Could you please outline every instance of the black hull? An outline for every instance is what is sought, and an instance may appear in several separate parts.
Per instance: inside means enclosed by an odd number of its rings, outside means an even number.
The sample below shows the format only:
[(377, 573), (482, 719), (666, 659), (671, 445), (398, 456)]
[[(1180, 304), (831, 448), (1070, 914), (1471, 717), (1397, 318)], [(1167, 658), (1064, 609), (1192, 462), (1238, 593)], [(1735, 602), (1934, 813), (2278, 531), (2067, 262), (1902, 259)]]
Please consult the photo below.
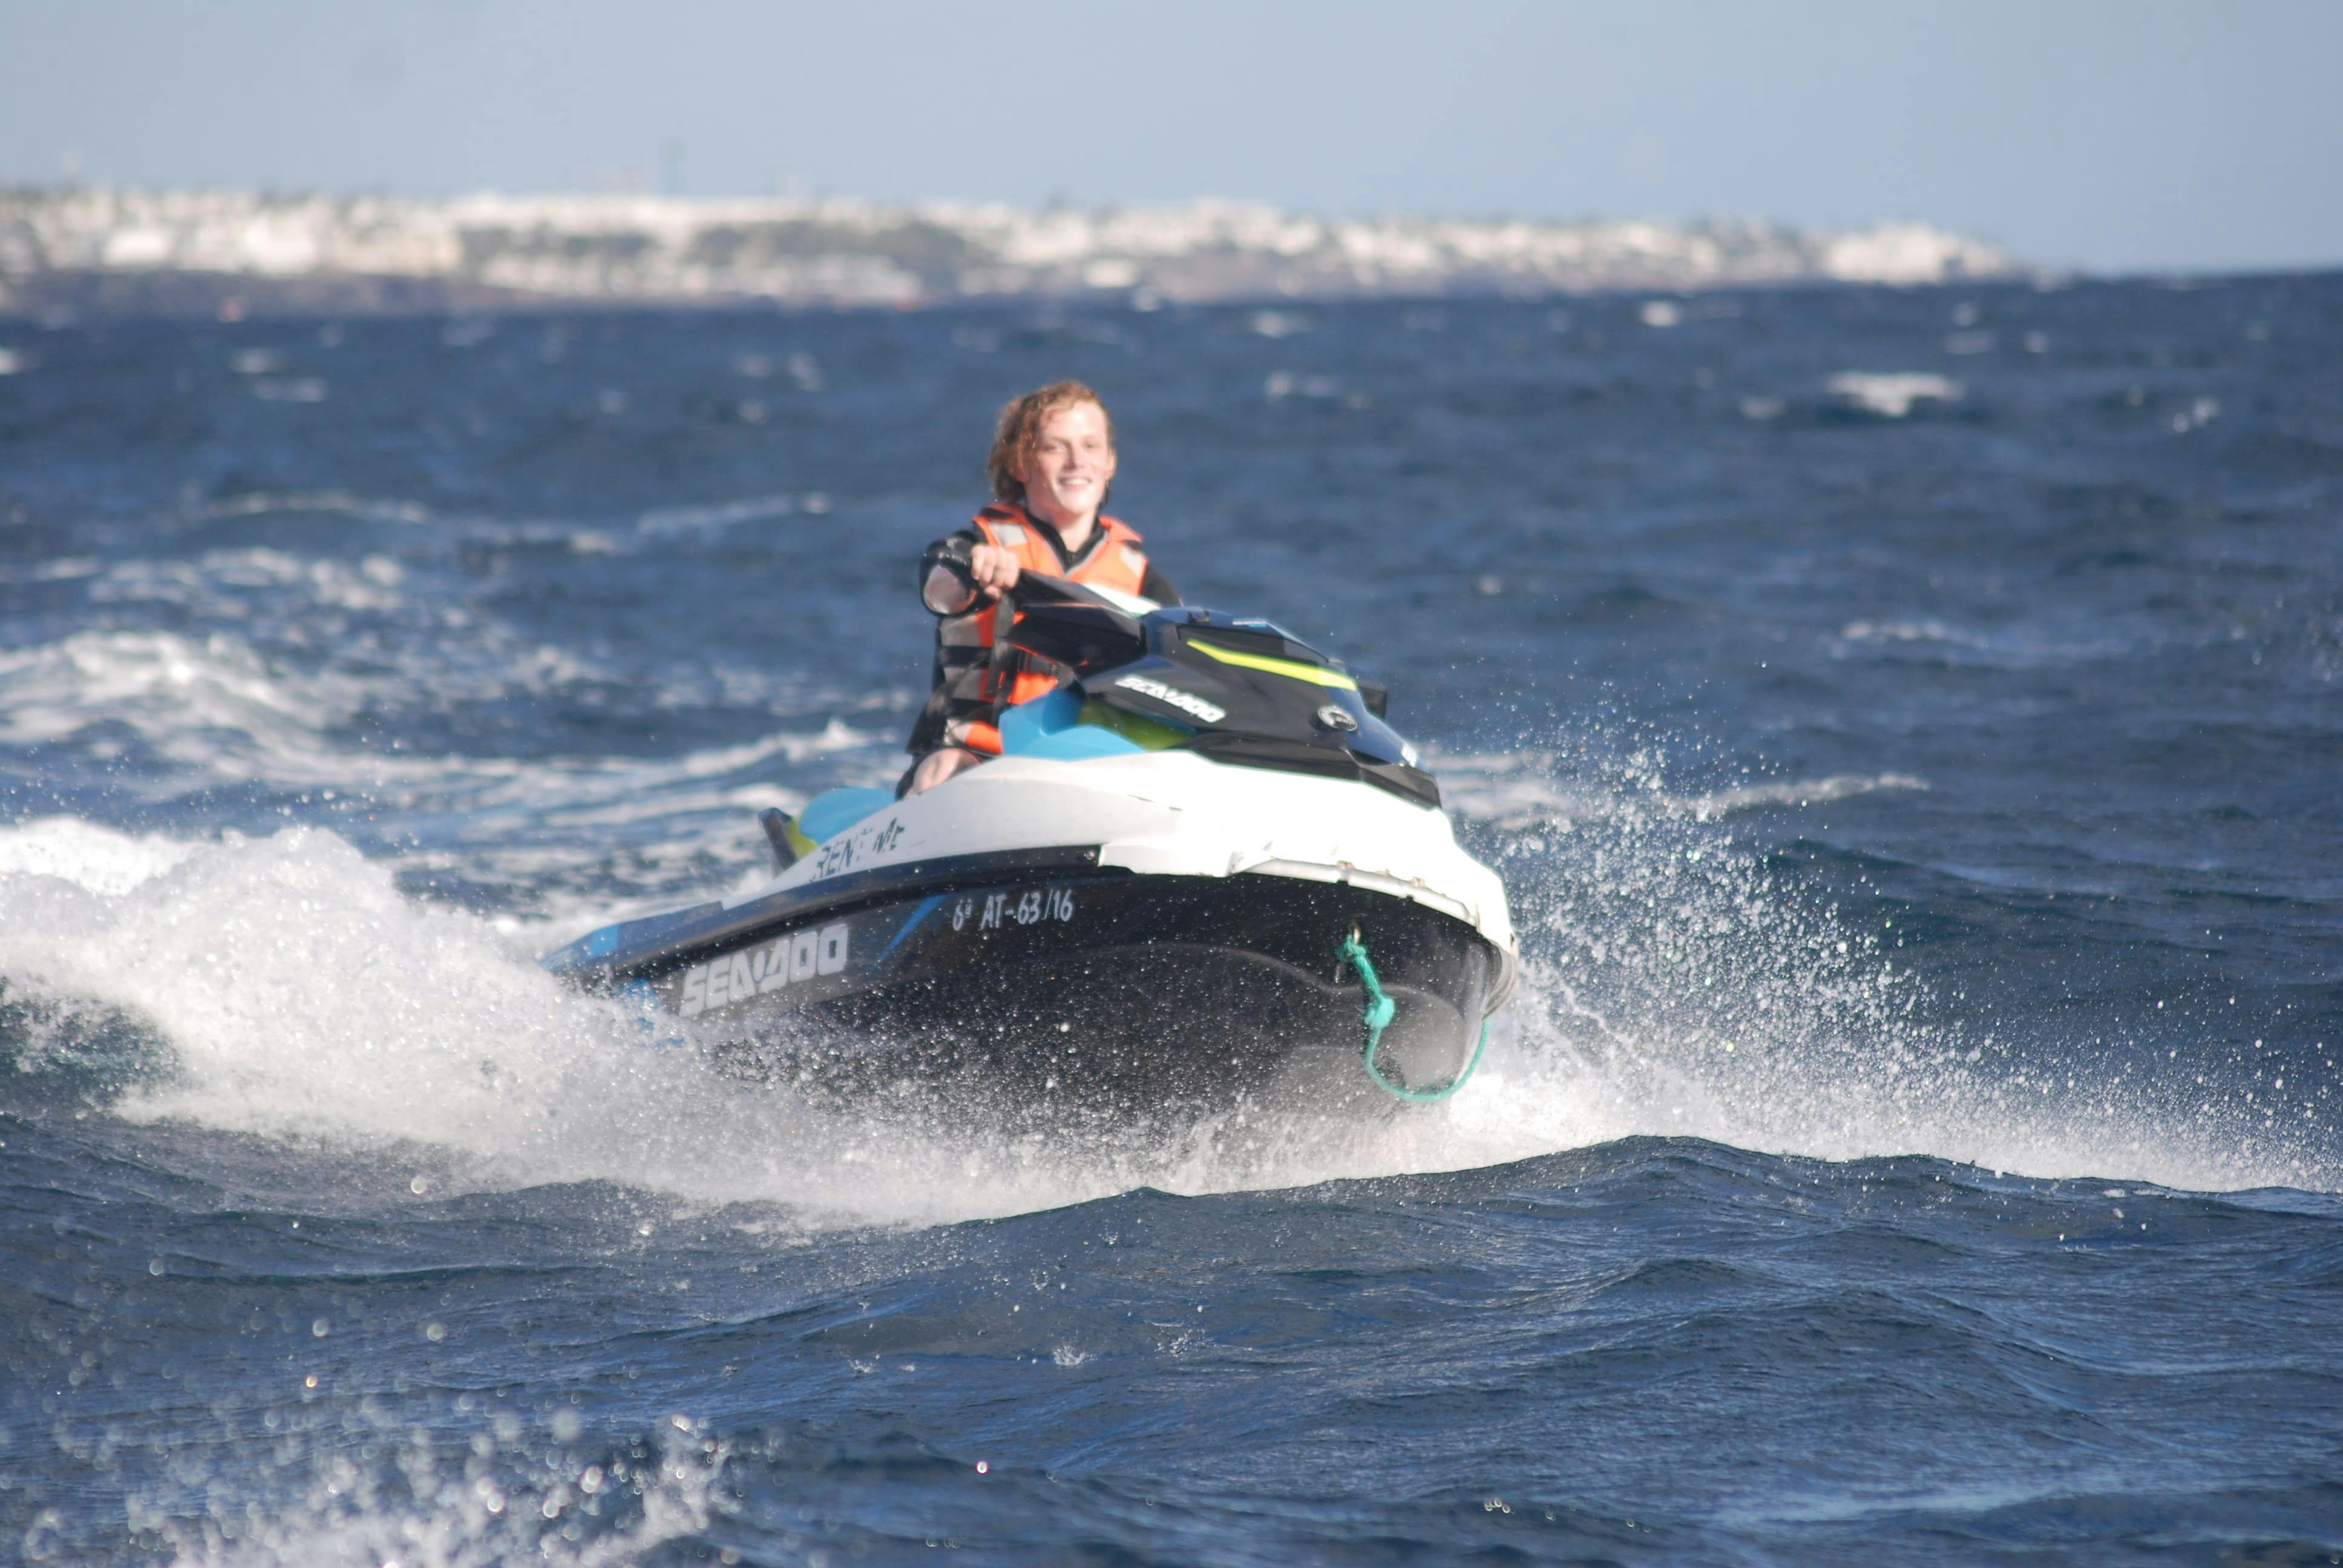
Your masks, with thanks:
[(737, 1070), (852, 1095), (918, 1081), (998, 1099), (1006, 1104), (1134, 1112), (1218, 1108), (1249, 1100), (1322, 1106), (1396, 1104), (1364, 1067), (1363, 988), (1340, 945), (1356, 929), (1397, 1011), (1378, 1043), (1375, 1064), (1393, 1085), (1423, 1092), (1454, 1081), (1473, 1064), (1499, 961), (1471, 926), (1424, 906), (1356, 887), (1252, 874), (1217, 879), (1128, 875), (1064, 858), (1047, 869), (1022, 856), (1019, 865), (928, 867), (915, 886), (896, 879), (767, 911), (704, 912), (697, 930), (669, 928), (578, 977), (649, 991)]

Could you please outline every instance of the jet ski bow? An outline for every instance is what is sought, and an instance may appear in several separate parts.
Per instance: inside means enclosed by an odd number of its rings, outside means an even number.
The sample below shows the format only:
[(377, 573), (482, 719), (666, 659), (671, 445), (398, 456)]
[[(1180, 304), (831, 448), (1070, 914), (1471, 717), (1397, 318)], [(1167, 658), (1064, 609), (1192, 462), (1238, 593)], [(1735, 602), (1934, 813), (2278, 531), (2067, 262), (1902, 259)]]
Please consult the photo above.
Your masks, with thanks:
[(1002, 713), (1002, 756), (907, 799), (882, 789), (839, 789), (815, 799), (796, 819), (765, 814), (779, 869), (748, 896), (606, 926), (545, 957), (547, 968), (592, 990), (634, 991), (733, 1060), (846, 1088), (910, 1076), (970, 1082), (1017, 1097), (1123, 1110), (1266, 1098), (1328, 1103), (1442, 1099), (1469, 1076), (1518, 968), (1502, 882), (1460, 848), (1417, 751), (1384, 721), (1384, 691), (1274, 624), (1199, 608), (1161, 608), (1028, 572), (1001, 615), (1009, 644), (1063, 672), (1057, 690)]

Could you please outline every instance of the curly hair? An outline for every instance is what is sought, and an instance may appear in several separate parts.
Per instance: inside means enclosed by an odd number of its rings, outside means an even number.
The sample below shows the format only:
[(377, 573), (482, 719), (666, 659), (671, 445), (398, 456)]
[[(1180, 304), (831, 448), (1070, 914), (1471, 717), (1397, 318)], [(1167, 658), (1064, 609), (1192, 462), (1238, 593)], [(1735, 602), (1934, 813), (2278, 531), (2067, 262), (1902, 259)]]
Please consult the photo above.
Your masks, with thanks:
[(1068, 407), (1087, 403), (1097, 406), (1105, 422), (1109, 448), (1113, 447), (1113, 424), (1102, 400), (1088, 385), (1071, 379), (1051, 383), (1011, 401), (1001, 411), (987, 463), (993, 497), (1000, 501), (1021, 505), (1026, 495), (1021, 474), (1032, 459), (1043, 424), (1049, 417)]

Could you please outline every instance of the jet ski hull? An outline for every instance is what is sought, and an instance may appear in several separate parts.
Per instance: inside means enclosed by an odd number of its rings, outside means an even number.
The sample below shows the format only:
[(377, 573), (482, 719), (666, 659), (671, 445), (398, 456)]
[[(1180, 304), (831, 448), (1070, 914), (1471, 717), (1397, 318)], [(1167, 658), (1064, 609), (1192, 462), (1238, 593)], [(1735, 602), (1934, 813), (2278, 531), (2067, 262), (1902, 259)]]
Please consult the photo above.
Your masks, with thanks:
[(1395, 1087), (1422, 1091), (1455, 1081), (1471, 1069), (1501, 965), (1498, 951), (1469, 925), (1430, 907), (1360, 887), (1262, 874), (1210, 877), (1141, 875), (1099, 866), (1091, 849), (914, 865), (749, 924), (735, 916), (732, 930), (675, 933), (660, 950), (637, 950), (600, 977), (606, 984), (644, 989), (735, 1070), (856, 1097), (910, 1081), (1008, 1101), (1126, 1112), (1240, 1101), (1392, 1104), (1364, 1066), (1366, 993), (1340, 946), (1356, 930), (1396, 1011), (1376, 1042), (1375, 1067)]

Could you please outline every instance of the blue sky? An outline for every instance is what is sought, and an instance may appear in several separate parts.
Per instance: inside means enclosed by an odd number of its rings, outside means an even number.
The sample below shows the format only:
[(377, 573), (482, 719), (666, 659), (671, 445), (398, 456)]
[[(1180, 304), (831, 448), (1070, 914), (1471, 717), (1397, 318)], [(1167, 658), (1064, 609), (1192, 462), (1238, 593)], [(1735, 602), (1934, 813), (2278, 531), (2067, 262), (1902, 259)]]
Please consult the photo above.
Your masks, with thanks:
[(1211, 196), (1258, 199), (1323, 213), (1757, 217), (1819, 226), (1917, 216), (1997, 240), (2026, 259), (2117, 271), (2343, 265), (2343, 0), (2174, 4), (2162, 0), (1885, 0), (1389, 3), (805, 4), (721, 0), (422, 0), (397, 7), (266, 0), (0, 0), (0, 180), (226, 185), (433, 193), (642, 186), (709, 196), (774, 191), (1098, 204)]

